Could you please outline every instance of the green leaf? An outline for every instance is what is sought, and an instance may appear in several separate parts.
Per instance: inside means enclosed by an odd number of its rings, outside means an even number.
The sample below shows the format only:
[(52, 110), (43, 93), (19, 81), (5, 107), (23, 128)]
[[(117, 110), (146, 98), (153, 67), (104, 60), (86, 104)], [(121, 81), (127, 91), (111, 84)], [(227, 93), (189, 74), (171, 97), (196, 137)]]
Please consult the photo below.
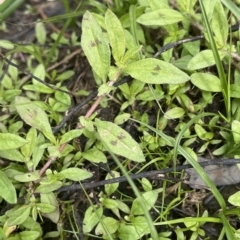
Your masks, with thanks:
[(46, 194), (40, 194), (41, 202), (42, 203), (46, 203), (51, 205), (55, 207), (55, 210), (53, 212), (45, 214), (52, 222), (57, 223), (59, 221), (60, 215), (59, 205), (55, 195), (53, 192), (50, 192)]
[(7, 40), (0, 40), (0, 47), (6, 49), (10, 50), (14, 48), (14, 44)]
[(225, 46), (227, 41), (228, 35), (228, 22), (226, 14), (222, 5), (220, 1), (217, 1), (213, 12), (212, 21), (212, 26), (215, 36), (216, 42), (219, 47), (221, 47)]
[(25, 145), (21, 147), (21, 151), (25, 158), (30, 158), (34, 150), (36, 142), (37, 136), (37, 132), (35, 128), (30, 128), (30, 129), (27, 134), (26, 139), (26, 140), (30, 142)]
[(36, 188), (35, 192), (38, 193), (42, 193), (43, 195), (43, 193), (47, 194), (52, 192), (60, 188), (61, 186), (62, 188), (62, 182), (60, 181), (56, 181), (52, 182), (47, 184), (48, 183), (42, 183)]
[(235, 193), (228, 198), (228, 202), (233, 205), (239, 207), (240, 207), (240, 191), (239, 191)]
[(28, 217), (30, 215), (31, 207), (30, 205), (23, 205), (11, 214), (7, 222), (7, 225), (10, 226), (19, 225), (23, 223)]
[[(20, 237), (20, 239), (24, 239), (33, 240), (39, 239), (40, 235), (41, 234), (37, 231), (23, 231), (19, 233)], [(10, 240), (10, 238), (8, 239)]]
[(110, 43), (112, 50), (112, 54), (117, 64), (123, 56), (125, 52), (125, 37), (123, 28), (117, 16), (109, 9), (108, 9), (105, 15), (105, 24), (106, 28), (109, 38)]
[(41, 108), (34, 103), (27, 99), (28, 98), (18, 96), (18, 97), (15, 98), (15, 102), (17, 111), (22, 119), (29, 125), (37, 129), (42, 132), (45, 132), (52, 133), (52, 131), (47, 115), (42, 108)]
[(230, 94), (232, 98), (240, 98), (240, 86), (236, 84), (231, 84), (230, 87)]
[(97, 148), (94, 147), (90, 149), (85, 152), (82, 153), (82, 157), (86, 159), (91, 162), (95, 163), (99, 163), (101, 162), (106, 163), (107, 161), (107, 159), (104, 153), (97, 149)]
[(44, 26), (43, 22), (39, 21), (37, 21), (35, 27), (36, 37), (39, 43), (41, 44), (45, 44), (46, 40), (46, 30)]
[(39, 211), (43, 213), (50, 213), (54, 211), (55, 211), (56, 207), (51, 205), (52, 204), (42, 203), (37, 203), (36, 205)]
[(150, 58), (146, 58), (148, 59), (143, 59), (130, 64), (125, 68), (122, 70), (126, 73), (130, 75), (134, 78), (143, 82), (151, 84), (178, 84), (183, 83), (189, 80), (189, 76), (185, 73), (180, 70), (173, 65), (169, 63), (156, 59)]
[(240, 122), (236, 120), (233, 120), (231, 126), (233, 136), (234, 140), (235, 143), (238, 144), (240, 143)]
[[(143, 216), (139, 216), (137, 217), (131, 217), (131, 222), (135, 228), (139, 236), (145, 235), (150, 233), (150, 230), (149, 225), (146, 218)], [(163, 237), (162, 239), (164, 239)]]
[(185, 19), (185, 18), (180, 12), (167, 8), (161, 8), (163, 9), (158, 9), (158, 10), (143, 14), (138, 18), (137, 17), (137, 22), (146, 26), (163, 26), (171, 24), (176, 23)]
[(109, 209), (111, 209), (116, 208), (118, 204), (117, 203), (114, 199), (106, 198), (104, 198), (102, 202), (103, 206)]
[[(189, 61), (188, 65), (188, 69), (191, 70), (195, 70), (205, 68), (210, 66), (215, 65), (215, 61), (212, 50), (203, 50), (197, 54)], [(221, 61), (226, 54), (226, 53), (219, 51), (219, 54)]]
[[(96, 206), (93, 208), (93, 206), (91, 206), (86, 210), (83, 222), (83, 233), (89, 233), (96, 225), (100, 220), (100, 219), (102, 216), (103, 212), (103, 208), (101, 207), (97, 208)], [(96, 209), (96, 213), (94, 209), (94, 208)]]
[(141, 202), (142, 200), (144, 204), (146, 209), (149, 210), (153, 207), (158, 197), (158, 192), (156, 191), (151, 191), (143, 193), (141, 198), (136, 198), (133, 202), (130, 214), (135, 215), (140, 215), (144, 214), (144, 212), (141, 206), (140, 200)]
[(92, 177), (92, 173), (88, 172), (88, 171), (77, 168), (69, 168), (67, 169), (66, 169), (57, 174), (58, 179), (61, 180), (66, 178), (74, 181), (81, 181)]
[(212, 92), (220, 92), (222, 91), (222, 87), (221, 82), (219, 78), (211, 74), (205, 73), (193, 73), (191, 76), (191, 82), (200, 89), (205, 91)]
[(139, 238), (139, 236), (136, 230), (135, 226), (127, 224), (122, 222), (120, 225), (120, 226), (118, 230), (118, 236), (120, 240), (124, 240), (126, 239), (131, 240), (129, 239), (134, 240), (138, 240)]
[(100, 26), (89, 11), (85, 11), (87, 12), (83, 15), (82, 26), (82, 33), (81, 42), (82, 48), (92, 68), (101, 79), (105, 82), (107, 77), (108, 72), (110, 67), (110, 50), (107, 42), (106, 41)]
[[(115, 183), (111, 184), (106, 184), (104, 185), (106, 194), (109, 196), (116, 191), (119, 185), (119, 183)], [(111, 171), (111, 174), (113, 174), (115, 178), (120, 176), (120, 173), (115, 171)], [(106, 181), (108, 179), (112, 179), (113, 177), (108, 173), (106, 177)]]
[(14, 179), (20, 182), (29, 182), (39, 180), (41, 177), (39, 173), (39, 171), (34, 171), (36, 172), (31, 172), (27, 173), (14, 176)]
[(139, 145), (130, 135), (129, 133), (128, 133), (120, 127), (115, 124), (111, 122), (103, 121), (98, 120), (100, 119), (95, 119), (95, 125), (97, 126), (97, 130), (99, 134), (100, 139), (107, 148), (108, 149), (114, 153), (127, 158), (134, 161), (139, 162), (144, 162), (145, 158)]
[(6, 150), (15, 149), (20, 147), (28, 143), (28, 141), (16, 135), (9, 133), (0, 133), (0, 150)]
[[(53, 91), (56, 91), (51, 88), (36, 80), (37, 79), (32, 79), (33, 85), (27, 85), (30, 87), (24, 87), (25, 90), (30, 90), (43, 93), (50, 93), (48, 94), (55, 92)], [(46, 72), (45, 68), (43, 64), (39, 64), (35, 69), (33, 73), (33, 75), (37, 77), (43, 81), (44, 81), (46, 73)]]
[(61, 138), (59, 145), (64, 144), (62, 143), (66, 143), (72, 140), (73, 139), (78, 137), (81, 136), (82, 132), (82, 130), (80, 129), (74, 129), (76, 130), (71, 130), (64, 134)]
[(19, 150), (15, 149), (11, 149), (11, 151), (7, 150), (0, 150), (0, 157), (5, 158), (9, 160), (20, 162), (24, 162), (25, 160), (24, 156), (21, 154)]
[(67, 70), (69, 71), (64, 71), (64, 72), (57, 76), (55, 80), (57, 80), (61, 82), (65, 81), (66, 80), (67, 80), (73, 76), (75, 72), (71, 70)]
[[(102, 224), (100, 221), (95, 230), (95, 234), (98, 235), (104, 235), (106, 234), (105, 229), (108, 229), (108, 233), (111, 234), (113, 234), (118, 230), (120, 223), (119, 221), (111, 217), (106, 217), (102, 219)], [(106, 227), (103, 227), (104, 226)]]
[(171, 109), (166, 112), (165, 111), (164, 117), (167, 119), (174, 119), (181, 118), (185, 113), (184, 109), (183, 109), (179, 107), (175, 107)]
[(9, 203), (14, 204), (17, 202), (17, 198), (16, 191), (12, 183), (5, 174), (4, 172), (0, 171), (0, 187), (1, 191), (0, 192), (0, 196)]

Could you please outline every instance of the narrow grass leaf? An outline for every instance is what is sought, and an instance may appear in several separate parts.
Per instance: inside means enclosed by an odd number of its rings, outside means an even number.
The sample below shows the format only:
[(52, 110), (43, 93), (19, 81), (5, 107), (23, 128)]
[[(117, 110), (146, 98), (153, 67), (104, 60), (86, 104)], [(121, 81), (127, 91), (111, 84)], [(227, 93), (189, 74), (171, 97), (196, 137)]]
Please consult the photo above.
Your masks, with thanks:
[(81, 45), (84, 52), (92, 68), (97, 75), (104, 81), (106, 81), (107, 76), (110, 66), (110, 50), (107, 42), (106, 41), (100, 26), (94, 18), (92, 14), (91, 13), (87, 11), (83, 16), (82, 26), (82, 30)]
[(96, 119), (95, 122), (96, 127), (100, 137), (100, 139), (107, 147), (111, 151), (116, 154), (137, 162), (141, 162), (145, 161), (145, 158), (141, 149), (139, 145), (130, 135), (130, 134), (117, 125), (113, 123)]
[[(191, 70), (195, 70), (205, 68), (213, 65), (216, 64), (214, 56), (212, 50), (204, 50), (200, 52), (191, 59), (188, 64), (188, 69)], [(221, 61), (226, 54), (227, 53), (221, 52), (219, 51), (219, 54)]]
[(14, 204), (17, 202), (17, 198), (16, 191), (12, 183), (8, 178), (3, 171), (0, 171), (0, 196), (9, 203)]
[(30, 142), (14, 134), (8, 133), (0, 133), (0, 150), (6, 150), (15, 149), (20, 147)]
[(185, 18), (180, 12), (167, 8), (161, 8), (163, 9), (158, 9), (158, 10), (143, 14), (138, 18), (137, 17), (137, 22), (143, 25), (148, 26), (162, 26), (170, 24), (176, 23), (185, 19)]
[(148, 59), (143, 59), (130, 64), (125, 68), (122, 70), (126, 73), (130, 75), (134, 78), (140, 81), (151, 84), (178, 84), (186, 82), (190, 79), (188, 75), (171, 64), (157, 59), (147, 58)]
[(119, 62), (120, 60), (123, 56), (125, 52), (125, 37), (123, 28), (120, 21), (119, 20), (115, 14), (109, 9), (108, 9), (105, 15), (105, 23), (106, 29), (108, 34), (113, 56), (116, 62)]
[(212, 92), (220, 92), (222, 91), (222, 87), (221, 82), (219, 78), (211, 74), (205, 73), (193, 73), (191, 76), (191, 82), (200, 89), (205, 91)]

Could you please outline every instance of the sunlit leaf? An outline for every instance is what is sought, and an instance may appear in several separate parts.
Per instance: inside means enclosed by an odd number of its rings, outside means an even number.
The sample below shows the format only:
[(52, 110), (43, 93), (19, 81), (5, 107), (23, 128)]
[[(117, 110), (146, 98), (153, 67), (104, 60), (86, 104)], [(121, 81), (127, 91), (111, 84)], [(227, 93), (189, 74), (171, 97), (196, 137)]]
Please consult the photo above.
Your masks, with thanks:
[(89, 11), (85, 11), (87, 12), (83, 15), (82, 26), (82, 33), (81, 42), (82, 48), (92, 68), (104, 82), (106, 80), (110, 65), (110, 50), (107, 42), (106, 41), (100, 26)]
[(108, 9), (105, 15), (105, 24), (109, 39), (112, 50), (112, 54), (116, 62), (119, 62), (121, 57), (124, 55), (125, 49), (125, 40), (124, 31), (120, 21), (119, 20), (115, 14), (109, 9)]
[(130, 135), (130, 134), (117, 125), (111, 122), (101, 121), (98, 119), (95, 120), (95, 125), (97, 126), (97, 130), (99, 134), (100, 138), (100, 139), (107, 148), (108, 149), (114, 153), (118, 155), (123, 156), (129, 159), (134, 161), (141, 162), (145, 161), (145, 158), (141, 149), (139, 145)]
[(0, 133), (0, 150), (4, 150), (15, 149), (20, 147), (28, 143), (28, 141), (16, 135), (9, 133)]
[(0, 196), (4, 199), (9, 203), (14, 204), (17, 202), (17, 198), (16, 191), (12, 183), (5, 174), (4, 172), (0, 171), (0, 187), (1, 191), (0, 192)]
[(134, 78), (140, 81), (151, 84), (178, 84), (183, 83), (189, 80), (190, 79), (188, 75), (171, 64), (160, 60), (151, 58), (146, 58), (148, 59), (143, 59), (132, 63), (128, 65), (127, 66), (127, 67), (123, 69), (124, 72), (130, 75)]
[(170, 24), (176, 23), (185, 19), (185, 18), (180, 12), (167, 8), (162, 8), (157, 10), (143, 14), (138, 18), (137, 17), (137, 22), (146, 26), (162, 26)]
[(92, 177), (92, 173), (88, 172), (88, 171), (77, 168), (70, 168), (66, 169), (57, 174), (58, 179), (61, 180), (66, 178), (74, 181), (81, 181), (86, 179)]

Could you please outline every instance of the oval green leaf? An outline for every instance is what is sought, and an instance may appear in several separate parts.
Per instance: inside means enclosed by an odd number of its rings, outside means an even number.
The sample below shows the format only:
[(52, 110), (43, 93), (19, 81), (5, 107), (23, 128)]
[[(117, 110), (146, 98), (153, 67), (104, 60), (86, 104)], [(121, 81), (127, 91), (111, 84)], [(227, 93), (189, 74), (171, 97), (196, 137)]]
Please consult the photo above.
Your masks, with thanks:
[(58, 179), (61, 180), (66, 178), (74, 181), (81, 181), (92, 177), (92, 173), (89, 172), (78, 168), (70, 168), (66, 169), (57, 174)]
[(16, 135), (9, 133), (0, 133), (0, 150), (6, 150), (15, 149), (20, 147), (28, 143), (28, 141)]
[(125, 37), (123, 28), (117, 16), (109, 9), (108, 9), (105, 15), (105, 25), (109, 38), (110, 43), (112, 50), (112, 54), (116, 62), (119, 62), (121, 58), (124, 55), (125, 51)]
[(1, 191), (0, 192), (0, 196), (9, 203), (14, 204), (17, 202), (17, 198), (16, 191), (12, 183), (5, 174), (4, 172), (0, 171), (0, 187)]
[(83, 15), (82, 26), (82, 30), (81, 45), (84, 52), (92, 68), (100, 78), (104, 81), (106, 81), (107, 76), (110, 66), (110, 51), (108, 43), (106, 41), (100, 26), (95, 19), (92, 14), (88, 11), (85, 11), (87, 12)]
[(150, 58), (146, 58), (148, 59), (143, 59), (130, 64), (125, 68), (122, 70), (126, 73), (130, 75), (134, 78), (140, 81), (151, 84), (178, 84), (183, 83), (189, 80), (190, 79), (188, 75), (173, 65), (169, 63), (156, 59)]
[(205, 73), (193, 73), (191, 76), (191, 82), (200, 89), (205, 91), (212, 92), (220, 92), (222, 91), (222, 87), (221, 82), (219, 78), (211, 74)]
[[(212, 50), (205, 50), (200, 52), (191, 59), (188, 64), (188, 69), (191, 70), (195, 70), (205, 68), (210, 66), (215, 65), (215, 61)], [(219, 56), (221, 61), (226, 54), (227, 53), (221, 52), (219, 51)]]
[(111, 151), (116, 154), (137, 162), (141, 162), (145, 161), (145, 158), (141, 149), (139, 145), (130, 135), (130, 134), (117, 125), (111, 122), (103, 121), (98, 120), (100, 119), (96, 119), (95, 122), (96, 127), (100, 137), (101, 142), (106, 146), (109, 151)]
[(158, 9), (158, 10), (143, 14), (138, 18), (137, 17), (137, 22), (143, 25), (148, 26), (162, 26), (170, 24), (176, 23), (185, 19), (185, 17), (179, 12), (171, 9), (165, 8), (166, 9), (161, 8), (163, 9)]
[(185, 113), (184, 109), (183, 109), (179, 107), (174, 107), (176, 108), (173, 108), (169, 110), (166, 112), (165, 111), (164, 117), (167, 119), (174, 119), (181, 118), (184, 114)]

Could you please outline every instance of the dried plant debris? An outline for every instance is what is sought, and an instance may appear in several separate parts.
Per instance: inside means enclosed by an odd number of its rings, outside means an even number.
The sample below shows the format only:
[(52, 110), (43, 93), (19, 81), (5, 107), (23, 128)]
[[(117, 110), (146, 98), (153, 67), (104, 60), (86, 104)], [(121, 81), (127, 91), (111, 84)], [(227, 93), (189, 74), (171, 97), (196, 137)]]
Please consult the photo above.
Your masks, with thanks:
[[(225, 166), (217, 165), (205, 166), (203, 168), (211, 179), (215, 184), (217, 186), (222, 186), (235, 184), (240, 183), (240, 170), (237, 164), (233, 165), (223, 165)], [(192, 169), (186, 169), (186, 173), (188, 174), (189, 180), (189, 185), (193, 188), (197, 189), (201, 189), (207, 187), (206, 183), (204, 181), (195, 170), (196, 169), (190, 168)], [(206, 161), (206, 159), (201, 157), (197, 160), (201, 162)]]

